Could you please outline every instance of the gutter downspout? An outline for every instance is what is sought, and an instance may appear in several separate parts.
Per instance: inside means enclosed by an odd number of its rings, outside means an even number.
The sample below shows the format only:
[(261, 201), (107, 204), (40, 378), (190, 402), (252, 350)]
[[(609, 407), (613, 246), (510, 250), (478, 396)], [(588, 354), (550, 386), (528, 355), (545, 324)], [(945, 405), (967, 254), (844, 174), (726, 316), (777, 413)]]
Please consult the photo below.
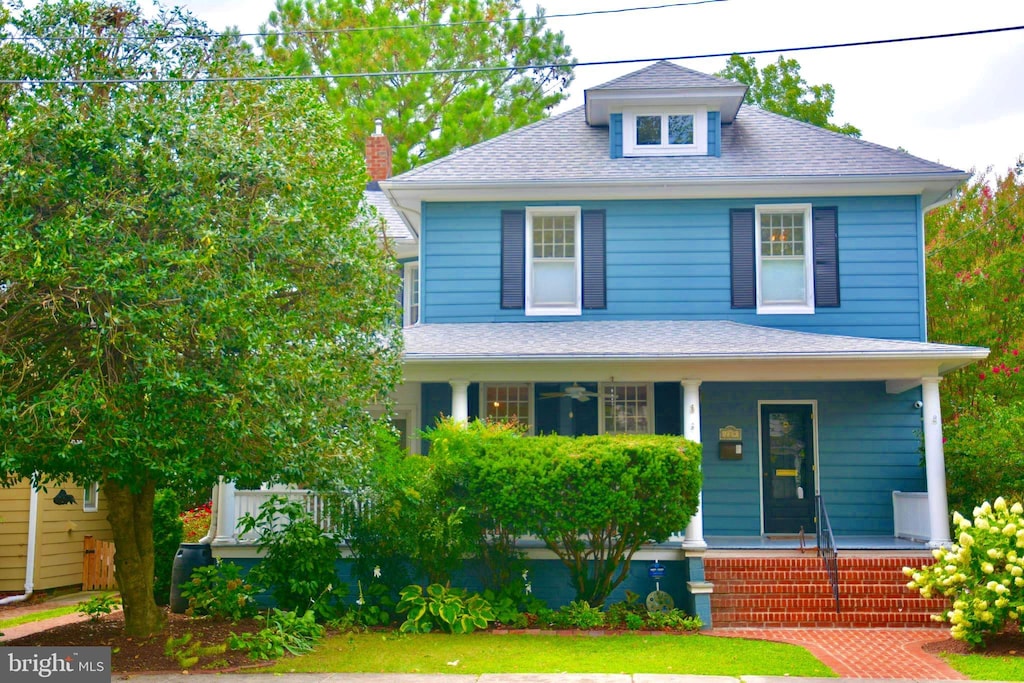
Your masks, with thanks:
[(200, 544), (210, 545), (217, 534), (218, 522), (218, 512), (220, 505), (220, 496), (223, 484), (222, 476), (212, 489), (210, 524), (207, 534), (196, 542)]
[(29, 522), (27, 537), (28, 544), (27, 548), (26, 563), (25, 593), (21, 595), (15, 595), (0, 599), (0, 606), (27, 600), (33, 594), (34, 578), (34, 566), (36, 550), (36, 544), (39, 490), (32, 485), (30, 501)]

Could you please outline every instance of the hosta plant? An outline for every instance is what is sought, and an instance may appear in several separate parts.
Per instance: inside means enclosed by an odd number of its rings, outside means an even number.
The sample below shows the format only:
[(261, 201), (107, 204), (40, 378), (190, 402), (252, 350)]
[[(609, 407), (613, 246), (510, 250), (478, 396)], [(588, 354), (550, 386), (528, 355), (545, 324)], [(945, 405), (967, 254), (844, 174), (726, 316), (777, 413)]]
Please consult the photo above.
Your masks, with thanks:
[(987, 501), (973, 510), (973, 521), (955, 512), (953, 518), (957, 540), (949, 549), (937, 548), (932, 552), (936, 563), (917, 569), (908, 567), (903, 570), (911, 580), (907, 588), (919, 591), (923, 598), (945, 596), (951, 600), (950, 608), (932, 619), (951, 623), (950, 633), (953, 637), (976, 646), (982, 645), (987, 636), (1001, 632), (1008, 622), (1017, 621), (1024, 610), (1024, 507), (1019, 501), (1009, 505), (1001, 496), (990, 505)]

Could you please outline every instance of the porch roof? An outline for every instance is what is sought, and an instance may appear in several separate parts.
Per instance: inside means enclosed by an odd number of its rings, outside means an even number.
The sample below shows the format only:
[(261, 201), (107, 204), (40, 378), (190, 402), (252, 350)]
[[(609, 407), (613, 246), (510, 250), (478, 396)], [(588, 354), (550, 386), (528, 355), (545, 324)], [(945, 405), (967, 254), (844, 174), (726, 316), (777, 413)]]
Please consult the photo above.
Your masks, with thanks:
[[(442, 365), (450, 370), (479, 368), (500, 365), (583, 365), (607, 367), (610, 361), (621, 367), (642, 363), (660, 373), (671, 365), (676, 371), (698, 370), (690, 375), (710, 379), (773, 379), (773, 367), (785, 379), (908, 379), (945, 374), (988, 356), (988, 348), (812, 333), (763, 327), (726, 321), (634, 320), (630, 321), (591, 321), (500, 323), (420, 324), (406, 329), (404, 359), (407, 379), (429, 381), (433, 373), (424, 373), (427, 367)], [(732, 367), (741, 374), (730, 378), (721, 368)], [(463, 372), (459, 378), (480, 379)], [(624, 380), (628, 373), (616, 372)]]

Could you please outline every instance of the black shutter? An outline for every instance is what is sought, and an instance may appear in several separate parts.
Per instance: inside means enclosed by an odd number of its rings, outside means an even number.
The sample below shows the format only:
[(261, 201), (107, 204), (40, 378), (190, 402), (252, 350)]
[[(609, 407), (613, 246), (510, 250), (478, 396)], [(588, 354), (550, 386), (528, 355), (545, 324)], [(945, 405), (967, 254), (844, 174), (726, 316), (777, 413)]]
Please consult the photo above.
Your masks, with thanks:
[(582, 276), (583, 288), (582, 305), (583, 309), (607, 309), (606, 286), (605, 211), (601, 210), (582, 211)]
[(655, 382), (654, 387), (654, 433), (662, 435), (683, 435), (681, 410), (682, 402), (682, 388), (679, 382)]
[(814, 207), (812, 214), (815, 307), (840, 307), (838, 251), (837, 207)]
[(522, 309), (525, 305), (525, 211), (501, 211), (501, 309)]
[(731, 308), (756, 308), (756, 286), (755, 251), (756, 237), (754, 233), (754, 209), (730, 209), (731, 258)]

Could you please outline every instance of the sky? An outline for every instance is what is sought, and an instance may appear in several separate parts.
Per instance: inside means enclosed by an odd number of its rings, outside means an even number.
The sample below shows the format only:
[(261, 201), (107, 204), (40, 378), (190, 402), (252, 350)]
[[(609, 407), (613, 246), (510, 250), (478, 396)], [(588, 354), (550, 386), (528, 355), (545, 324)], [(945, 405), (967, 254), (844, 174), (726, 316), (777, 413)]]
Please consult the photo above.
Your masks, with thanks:
[[(1024, 30), (887, 45), (764, 54), (756, 57), (759, 68), (783, 56), (798, 59), (803, 77), (809, 84), (832, 83), (836, 93), (833, 121), (858, 126), (864, 139), (964, 170), (1004, 174), (1024, 153)], [(595, 16), (549, 19), (549, 28), (562, 32), (579, 62), (666, 58), (938, 34), (1024, 25), (1024, 0), (855, 0), (727, 0), (695, 5)], [(244, 32), (257, 31), (275, 5), (274, 0), (165, 0), (165, 4), (180, 4), (216, 30), (235, 25)], [(540, 5), (550, 14), (670, 4), (678, 0), (522, 0), (528, 14)], [(648, 65), (644, 63), (578, 67), (568, 98), (556, 112), (582, 104), (584, 90)], [(709, 74), (724, 68), (725, 58), (679, 60), (675, 63)]]

